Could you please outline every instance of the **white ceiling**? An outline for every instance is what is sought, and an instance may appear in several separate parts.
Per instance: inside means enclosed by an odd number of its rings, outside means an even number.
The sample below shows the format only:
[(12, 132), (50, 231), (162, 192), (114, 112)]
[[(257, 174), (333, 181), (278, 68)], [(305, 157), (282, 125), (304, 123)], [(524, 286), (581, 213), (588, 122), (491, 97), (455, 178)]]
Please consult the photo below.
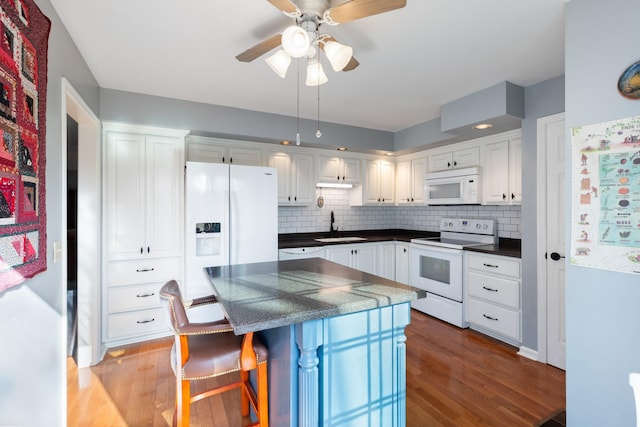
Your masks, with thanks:
[[(506, 80), (525, 87), (564, 74), (564, 0), (408, 0), (404, 8), (333, 27), (321, 27), (342, 43), (351, 45), (360, 66), (353, 71), (334, 73), (325, 57), (322, 62), (330, 81), (320, 87), (320, 117), (322, 121), (395, 132), (438, 117), (441, 105)], [(296, 116), (296, 92), (297, 70), (294, 60), (285, 79), (277, 77), (264, 62), (266, 55), (248, 64), (235, 60), (237, 54), (284, 29), (292, 21), (265, 0), (50, 0), (101, 87), (291, 116)], [(301, 67), (300, 116), (317, 119), (317, 89), (304, 86), (305, 67)]]

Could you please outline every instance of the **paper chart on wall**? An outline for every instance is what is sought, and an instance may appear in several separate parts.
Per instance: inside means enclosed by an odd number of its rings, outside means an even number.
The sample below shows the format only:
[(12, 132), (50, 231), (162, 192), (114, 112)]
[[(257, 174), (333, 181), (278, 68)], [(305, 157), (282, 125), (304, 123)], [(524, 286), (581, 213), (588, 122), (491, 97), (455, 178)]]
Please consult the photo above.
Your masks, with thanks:
[(574, 127), (571, 131), (572, 143), (572, 213), (570, 262), (574, 265), (636, 274), (640, 274), (640, 116), (591, 125)]

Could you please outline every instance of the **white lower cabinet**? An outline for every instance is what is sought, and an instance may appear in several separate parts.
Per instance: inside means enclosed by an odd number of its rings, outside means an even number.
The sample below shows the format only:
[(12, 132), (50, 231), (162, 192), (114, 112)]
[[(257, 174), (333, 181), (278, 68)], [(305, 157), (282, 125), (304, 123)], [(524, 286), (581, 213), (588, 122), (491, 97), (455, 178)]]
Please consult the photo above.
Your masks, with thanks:
[(396, 249), (394, 242), (382, 242), (377, 244), (376, 253), (377, 261), (374, 275), (375, 274), (381, 277), (391, 280), (395, 280), (396, 271), (395, 254)]
[(513, 345), (521, 345), (521, 260), (516, 258), (470, 252), (465, 252), (466, 308), (467, 320), (471, 327)]
[(164, 313), (159, 296), (160, 288), (169, 280), (181, 277), (181, 257), (176, 257), (125, 261), (113, 261), (107, 263), (106, 286), (105, 318), (103, 335), (107, 344), (111, 346), (129, 343), (169, 335)]
[(409, 285), (409, 243), (399, 242), (395, 242), (395, 281), (404, 284)]
[(336, 245), (326, 246), (326, 259), (355, 269), (372, 274), (376, 274), (376, 251), (378, 243), (361, 243), (359, 244)]

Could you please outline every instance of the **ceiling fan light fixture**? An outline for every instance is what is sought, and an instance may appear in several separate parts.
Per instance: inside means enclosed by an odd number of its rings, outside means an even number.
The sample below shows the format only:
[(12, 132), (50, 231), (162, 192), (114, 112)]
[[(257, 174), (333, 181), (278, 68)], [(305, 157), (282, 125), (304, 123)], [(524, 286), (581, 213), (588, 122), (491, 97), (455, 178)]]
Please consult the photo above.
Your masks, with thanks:
[(306, 83), (307, 86), (318, 86), (327, 83), (328, 79), (324, 71), (322, 66), (319, 62), (317, 58), (313, 58), (308, 60), (307, 72)]
[(282, 35), (281, 40), (283, 49), (290, 57), (297, 58), (307, 55), (311, 42), (308, 33), (300, 27), (296, 25), (292, 25), (285, 29)]
[(325, 42), (324, 51), (331, 64), (334, 71), (340, 71), (344, 69), (351, 59), (353, 55), (353, 51), (352, 47), (339, 43), (333, 40)]
[(278, 50), (276, 53), (268, 57), (265, 61), (276, 74), (281, 78), (285, 78), (286, 74), (291, 62), (291, 57), (283, 50)]

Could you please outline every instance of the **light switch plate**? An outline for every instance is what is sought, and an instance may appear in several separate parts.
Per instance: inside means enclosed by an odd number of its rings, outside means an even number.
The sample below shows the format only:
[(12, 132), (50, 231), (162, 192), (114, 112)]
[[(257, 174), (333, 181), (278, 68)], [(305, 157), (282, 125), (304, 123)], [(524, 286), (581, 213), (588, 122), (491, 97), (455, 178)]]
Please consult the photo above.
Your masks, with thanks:
[(60, 262), (60, 261), (62, 257), (62, 242), (60, 241), (56, 241), (54, 242), (53, 243), (53, 262), (56, 263)]

